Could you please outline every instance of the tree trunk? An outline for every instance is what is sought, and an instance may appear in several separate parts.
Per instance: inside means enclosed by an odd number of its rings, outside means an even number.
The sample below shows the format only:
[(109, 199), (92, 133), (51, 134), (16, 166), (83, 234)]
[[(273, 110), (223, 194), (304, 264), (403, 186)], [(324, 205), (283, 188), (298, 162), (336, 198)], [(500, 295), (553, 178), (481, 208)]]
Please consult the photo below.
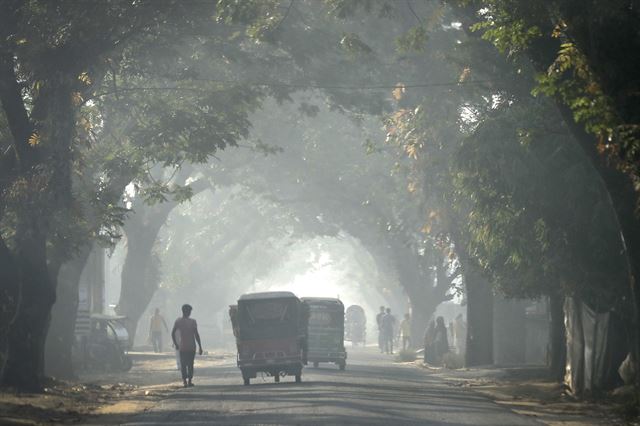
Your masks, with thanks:
[[(619, 226), (622, 252), (627, 267), (629, 299), (629, 309), (626, 316), (630, 339), (629, 345), (636, 373), (636, 383), (640, 386), (640, 289), (638, 289), (637, 274), (640, 269), (640, 221), (636, 213), (637, 194), (629, 177), (613, 167), (607, 159), (598, 152), (595, 137), (586, 133), (583, 127), (576, 123), (571, 121), (571, 111), (566, 107), (560, 104), (559, 109), (576, 139), (598, 174), (609, 198), (609, 204)], [(621, 295), (621, 299), (626, 299), (626, 295)]]
[(45, 374), (58, 378), (69, 379), (75, 378), (74, 368), (72, 360), (72, 348), (75, 342), (75, 327), (79, 298), (79, 285), (81, 276), (91, 252), (91, 245), (85, 245), (75, 258), (63, 265), (58, 276), (57, 300), (52, 309), (51, 323), (47, 337), (45, 348)]
[(21, 230), (20, 247), (16, 256), (22, 279), (21, 302), (17, 316), (9, 333), (9, 356), (2, 378), (2, 384), (9, 386), (27, 390), (39, 391), (44, 377), (44, 346), (50, 318), (51, 307), (55, 301), (55, 279), (49, 275), (46, 253), (46, 239), (45, 234), (39, 226), (34, 223), (30, 230)]
[(3, 372), (9, 356), (9, 335), (10, 329), (13, 324), (18, 312), (18, 307), (20, 303), (20, 294), (21, 290), (19, 270), (16, 267), (16, 262), (14, 257), (4, 242), (0, 237), (0, 377), (3, 377)]
[[(442, 301), (429, 292), (428, 289), (433, 287), (433, 278), (421, 277), (419, 270), (419, 265), (414, 260), (415, 255), (412, 251), (405, 248), (406, 252), (399, 251), (394, 253), (396, 267), (400, 285), (404, 290), (408, 296), (411, 309), (411, 327), (412, 345), (417, 348), (422, 346), (422, 339), (430, 318), (434, 313), (436, 308)], [(399, 311), (396, 315), (398, 322), (402, 320), (403, 313)]]
[(465, 265), (465, 284), (467, 307), (467, 338), (465, 358), (465, 365), (468, 367), (493, 364), (493, 296), (491, 286), (489, 283), (475, 267)]
[(425, 332), (429, 324), (430, 319), (432, 318), (438, 306), (443, 301), (434, 301), (430, 299), (426, 299), (422, 298), (418, 300), (410, 299), (412, 310), (412, 329), (411, 333), (412, 339), (412, 346), (415, 348), (420, 348), (424, 347), (424, 340)]
[[(622, 171), (617, 168), (615, 164), (599, 151), (597, 138), (585, 130), (584, 124), (576, 122), (573, 112), (561, 99), (555, 99), (558, 109), (569, 129), (598, 174), (609, 198), (610, 206), (614, 214), (619, 228), (623, 255), (627, 265), (629, 297), (630, 301), (626, 321), (629, 325), (630, 340), (629, 345), (635, 366), (636, 376), (636, 384), (640, 385), (640, 289), (638, 289), (637, 275), (640, 270), (640, 220), (637, 214), (638, 193), (632, 179)], [(548, 65), (555, 60), (559, 46), (559, 40), (542, 39), (539, 43), (534, 43), (528, 53), (536, 69), (541, 72), (546, 72)]]
[[(170, 213), (179, 204), (173, 200), (159, 204), (153, 207), (145, 206), (142, 200), (137, 200), (136, 213), (126, 220), (124, 228), (127, 239), (127, 253), (122, 270), (121, 289), (118, 305), (115, 310), (120, 314), (128, 317), (125, 323), (130, 339), (131, 344), (133, 345), (139, 320), (150, 302), (158, 286), (159, 271), (153, 260), (153, 250), (159, 231), (166, 222)], [(206, 180), (200, 179), (189, 184), (193, 195), (212, 188)], [(183, 167), (176, 178), (178, 182), (186, 182), (192, 168)]]
[(127, 317), (125, 325), (129, 334), (130, 343), (133, 345), (139, 320), (150, 302), (158, 286), (158, 275), (157, 266), (153, 262), (153, 250), (159, 231), (166, 221), (170, 213), (177, 204), (173, 202), (167, 202), (151, 207), (140, 207), (136, 209), (136, 214), (131, 216), (125, 223), (124, 230), (127, 237), (127, 252), (123, 266), (121, 278), (121, 290), (118, 305), (115, 310), (120, 314)]
[(566, 342), (566, 336), (564, 310), (564, 297), (554, 294), (549, 299), (550, 322), (549, 337), (549, 346), (550, 350), (549, 357), (549, 365), (550, 373), (554, 380), (561, 381), (564, 379), (566, 364), (567, 349)]
[[(440, 304), (450, 299), (447, 293), (451, 285), (451, 278), (446, 275), (443, 264), (444, 260), (441, 260), (435, 274), (431, 271), (425, 273), (420, 263), (423, 259), (415, 253), (413, 249), (396, 238), (391, 237), (386, 240), (392, 256), (394, 266), (397, 272), (400, 284), (408, 296), (412, 311), (411, 326), (412, 346), (422, 348), (424, 335), (430, 319)], [(399, 321), (403, 313), (396, 313)]]
[[(37, 132), (42, 137), (41, 148), (33, 148), (28, 140), (33, 127), (20, 93), (15, 86), (17, 81), (9, 68), (9, 60), (0, 61), (5, 83), (12, 81), (10, 85), (0, 84), (0, 96), (5, 112), (12, 110), (12, 118), (8, 118), (16, 146), (23, 147), (15, 150), (22, 153), (20, 160), (20, 174), (28, 182), (30, 189), (24, 193), (26, 199), (18, 213), (18, 222), (16, 226), (16, 259), (21, 279), (21, 296), (17, 315), (9, 333), (9, 357), (2, 376), (2, 384), (28, 390), (41, 390), (44, 374), (44, 350), (51, 312), (55, 299), (58, 262), (53, 266), (48, 263), (47, 240), (50, 235), (51, 217), (57, 214), (63, 215), (68, 213), (72, 204), (71, 177), (72, 151), (71, 147), (75, 134), (75, 108), (72, 102), (72, 94), (77, 75), (77, 71), (64, 72), (54, 66), (47, 74), (48, 81), (35, 99), (31, 111), (31, 119), (38, 124)], [(64, 65), (70, 65), (68, 60)]]
[(451, 284), (451, 279), (445, 275), (437, 273), (438, 281), (434, 286), (433, 276), (428, 278), (424, 277), (419, 282), (415, 283), (401, 282), (402, 286), (408, 294), (411, 306), (412, 316), (412, 330), (411, 328), (412, 344), (415, 347), (424, 347), (424, 336), (429, 323), (440, 304), (450, 299), (446, 294)]
[(130, 343), (133, 345), (139, 320), (151, 300), (158, 284), (150, 275), (152, 264), (153, 247), (160, 227), (142, 226), (126, 226), (127, 244), (127, 252), (123, 266), (121, 278), (121, 291), (118, 305), (116, 309), (119, 314), (127, 317), (125, 324), (129, 335)]

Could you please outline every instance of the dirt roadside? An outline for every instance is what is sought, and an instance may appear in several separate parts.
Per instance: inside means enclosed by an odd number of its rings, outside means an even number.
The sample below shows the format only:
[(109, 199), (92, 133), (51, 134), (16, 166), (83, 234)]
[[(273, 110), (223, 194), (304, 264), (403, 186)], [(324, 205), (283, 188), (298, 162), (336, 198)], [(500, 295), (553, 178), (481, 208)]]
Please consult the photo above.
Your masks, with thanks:
[(487, 397), (517, 413), (535, 418), (542, 423), (551, 426), (616, 425), (640, 425), (636, 420), (625, 420), (622, 415), (624, 408), (622, 402), (608, 398), (595, 400), (579, 400), (570, 395), (564, 385), (549, 379), (546, 368), (540, 367), (482, 368), (452, 370), (432, 367), (416, 360), (415, 366), (429, 369), (435, 375), (441, 378), (450, 386), (468, 388), (473, 391)]
[[(131, 415), (148, 410), (155, 404), (172, 392), (181, 387), (180, 375), (176, 367), (175, 357), (173, 353), (164, 353), (160, 354), (142, 352), (130, 354), (135, 365), (128, 373), (100, 373), (84, 374), (75, 382), (52, 381), (42, 394), (16, 393), (0, 389), (0, 424), (5, 425), (100, 424), (117, 424)], [(212, 352), (196, 358), (196, 368), (213, 367), (224, 362), (226, 358), (236, 355), (223, 352)]]

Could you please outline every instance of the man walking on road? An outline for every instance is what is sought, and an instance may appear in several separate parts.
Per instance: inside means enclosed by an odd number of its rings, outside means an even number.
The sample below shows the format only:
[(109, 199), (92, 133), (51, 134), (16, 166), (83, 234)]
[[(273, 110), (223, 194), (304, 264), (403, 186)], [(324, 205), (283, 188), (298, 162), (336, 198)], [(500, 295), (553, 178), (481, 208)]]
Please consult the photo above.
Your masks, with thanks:
[[(197, 341), (200, 356), (203, 352), (200, 337), (197, 328), (197, 324), (195, 320), (190, 317), (193, 308), (188, 304), (182, 306), (183, 317), (176, 319), (171, 335), (175, 348), (179, 351), (181, 371), (184, 387), (189, 387), (193, 386), (192, 380), (193, 376), (195, 354)], [(176, 339), (176, 332), (180, 332), (180, 344)]]
[(391, 309), (387, 307), (386, 311), (381, 320), (381, 325), (383, 337), (384, 345), (384, 351), (388, 354), (393, 354), (393, 342), (394, 338), (395, 318), (391, 313)]
[(382, 330), (382, 318), (385, 314), (385, 308), (384, 306), (380, 306), (380, 311), (376, 316), (376, 320), (378, 328), (378, 342), (379, 348), (382, 354), (384, 351), (384, 336)]
[(154, 315), (151, 317), (150, 326), (150, 339), (152, 343), (155, 353), (162, 352), (162, 336), (163, 328), (168, 334), (168, 327), (164, 318), (160, 313), (160, 309), (156, 307)]

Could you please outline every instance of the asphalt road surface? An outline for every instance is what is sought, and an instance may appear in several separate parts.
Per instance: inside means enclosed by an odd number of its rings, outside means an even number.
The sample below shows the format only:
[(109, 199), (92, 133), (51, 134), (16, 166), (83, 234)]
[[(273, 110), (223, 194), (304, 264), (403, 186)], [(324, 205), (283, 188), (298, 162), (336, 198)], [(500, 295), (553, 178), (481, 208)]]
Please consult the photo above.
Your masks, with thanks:
[(306, 367), (303, 372), (302, 383), (295, 384), (293, 377), (282, 378), (280, 383), (275, 383), (272, 377), (252, 379), (251, 386), (243, 386), (241, 374), (234, 363), (198, 370), (196, 361), (195, 387), (177, 391), (148, 411), (131, 419), (128, 425), (151, 425), (270, 424), (324, 424), (401, 425), (409, 424), (432, 425), (541, 425), (533, 419), (519, 415), (467, 389), (449, 386), (425, 370), (412, 365), (393, 364), (391, 356), (384, 356), (369, 348), (350, 351), (347, 369), (341, 372), (332, 364), (321, 364), (320, 368)]

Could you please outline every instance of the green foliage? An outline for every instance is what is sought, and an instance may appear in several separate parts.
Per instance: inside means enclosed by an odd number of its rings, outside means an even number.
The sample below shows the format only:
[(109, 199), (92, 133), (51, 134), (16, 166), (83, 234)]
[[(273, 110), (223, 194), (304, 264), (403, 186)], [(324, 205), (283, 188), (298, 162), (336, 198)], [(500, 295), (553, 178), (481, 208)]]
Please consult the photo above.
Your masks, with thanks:
[[(207, 79), (200, 71), (205, 70), (227, 76), (236, 75), (241, 62), (252, 55), (242, 46), (229, 41), (243, 39), (229, 28), (215, 22), (215, 2), (204, 1), (191, 4), (170, 0), (158, 5), (152, 2), (107, 2), (60, 5), (35, 0), (28, 2), (3, 2), (0, 48), (15, 55), (15, 77), (23, 89), (24, 109), (34, 130), (25, 142), (34, 150), (41, 150), (40, 163), (33, 172), (4, 181), (0, 192), (9, 196), (2, 199), (2, 235), (13, 247), (17, 218), (36, 213), (50, 230), (51, 252), (61, 259), (68, 258), (78, 246), (97, 240), (102, 244), (113, 244), (118, 238), (128, 210), (122, 203), (124, 189), (132, 181), (137, 182), (138, 194), (151, 204), (169, 201), (183, 202), (190, 198), (192, 189), (169, 178), (158, 180), (152, 176), (161, 168), (178, 170), (186, 163), (205, 163), (219, 150), (232, 146), (247, 135), (250, 124), (247, 117), (259, 105), (265, 91), (255, 87), (231, 86)], [(4, 122), (5, 115), (0, 113), (0, 138), (3, 165), (9, 163), (14, 152), (9, 146), (22, 144), (13, 138)], [(63, 118), (55, 116), (57, 103), (65, 98), (56, 92), (69, 81), (73, 113)], [(61, 181), (55, 174), (72, 169), (72, 182), (68, 196), (61, 195)], [(56, 139), (49, 136), (59, 128), (72, 128), (66, 137)], [(63, 163), (55, 151), (72, 152)], [(70, 200), (66, 205), (60, 205), (60, 200)]]
[(494, 19), (493, 16), (486, 21), (475, 24), (470, 28), (474, 31), (482, 32), (482, 38), (494, 43), (500, 52), (505, 53), (509, 56), (522, 52), (535, 40), (541, 37), (541, 32), (539, 28), (535, 26), (528, 27), (524, 20), (507, 21)]
[(586, 61), (586, 57), (579, 51), (573, 43), (567, 42), (561, 45), (556, 59), (545, 74), (540, 74), (537, 79), (538, 87), (534, 90), (534, 94), (542, 94), (559, 98), (572, 110), (576, 122), (584, 125), (586, 131), (598, 136), (600, 143), (599, 148), (602, 152), (615, 150), (616, 146), (607, 142), (613, 139), (613, 123), (618, 122), (612, 100), (605, 95)]
[(346, 51), (354, 57), (365, 56), (370, 54), (374, 51), (366, 44), (362, 41), (358, 35), (354, 33), (345, 33), (340, 40), (340, 46)]
[(257, 139), (251, 148), (254, 152), (258, 152), (264, 155), (264, 156), (280, 154), (280, 153), (285, 152), (283, 148), (279, 146), (271, 145), (264, 143), (261, 139)]
[(640, 170), (638, 163), (640, 148), (639, 116), (637, 102), (631, 98), (630, 88), (636, 84), (640, 68), (635, 58), (640, 47), (636, 35), (640, 20), (624, 1), (593, 1), (584, 7), (570, 0), (556, 0), (548, 2), (534, 2), (522, 0), (490, 0), (466, 2), (468, 7), (480, 13), (480, 19), (471, 27), (509, 56), (521, 54), (531, 57), (539, 71), (546, 68), (537, 78), (538, 85), (534, 92), (554, 97), (573, 113), (574, 121), (595, 137), (598, 151), (621, 171), (628, 175), (637, 192), (640, 180)]
[[(426, 203), (433, 212), (425, 222), (424, 230), (437, 241), (443, 241), (442, 248), (451, 248), (451, 238), (459, 257), (479, 264), (500, 292), (511, 297), (537, 297), (558, 292), (577, 295), (596, 308), (615, 308), (627, 312), (624, 265), (614, 212), (597, 176), (549, 101), (532, 99), (530, 95), (533, 79), (528, 66), (515, 54), (525, 51), (542, 36), (541, 27), (524, 24), (520, 16), (496, 9), (502, 2), (484, 2), (486, 23), (475, 27), (511, 56), (510, 61), (504, 61), (479, 41), (465, 39), (448, 54), (453, 63), (461, 68), (460, 76), (471, 73), (478, 79), (486, 78), (492, 82), (485, 87), (471, 87), (447, 93), (446, 97), (423, 97), (415, 104), (405, 103), (386, 119), (387, 139), (401, 156), (400, 169), (407, 168), (409, 191), (426, 193)], [(545, 10), (523, 4), (508, 12), (522, 11), (531, 7), (539, 14)]]
[(399, 50), (402, 53), (416, 52), (420, 52), (424, 50), (427, 42), (429, 38), (428, 33), (425, 27), (421, 26), (418, 26), (413, 28), (406, 33), (399, 37), (396, 42)]
[[(624, 265), (612, 210), (607, 203), (606, 194), (576, 145), (564, 142), (568, 134), (548, 135), (546, 128), (553, 116), (551, 106), (543, 102), (521, 102), (494, 111), (463, 144), (457, 158), (456, 186), (464, 197), (471, 200), (468, 226), (471, 237), (470, 250), (491, 274), (501, 291), (509, 296), (532, 297), (559, 291), (578, 295), (593, 306), (618, 306), (620, 292), (624, 294)], [(529, 127), (529, 144), (518, 143), (522, 130), (517, 127), (526, 121)]]
[(544, 25), (540, 25), (538, 21), (547, 19), (549, 12), (548, 5), (543, 2), (535, 2), (516, 0), (481, 0), (479, 1), (456, 1), (452, 3), (465, 3), (474, 9), (480, 18), (478, 22), (472, 24), (470, 29), (481, 33), (483, 39), (490, 41), (497, 47), (499, 51), (510, 56), (525, 52), (533, 42), (543, 37)]
[(379, 18), (390, 18), (396, 15), (397, 6), (396, 2), (387, 0), (325, 0), (330, 15), (343, 19), (355, 16), (360, 12), (367, 14), (376, 13)]
[(216, 15), (218, 22), (222, 22), (228, 25), (238, 23), (246, 25), (246, 35), (257, 40), (263, 40), (269, 37), (270, 33), (277, 29), (284, 16), (279, 13), (278, 8), (281, 2), (278, 0), (218, 0), (216, 6)]

